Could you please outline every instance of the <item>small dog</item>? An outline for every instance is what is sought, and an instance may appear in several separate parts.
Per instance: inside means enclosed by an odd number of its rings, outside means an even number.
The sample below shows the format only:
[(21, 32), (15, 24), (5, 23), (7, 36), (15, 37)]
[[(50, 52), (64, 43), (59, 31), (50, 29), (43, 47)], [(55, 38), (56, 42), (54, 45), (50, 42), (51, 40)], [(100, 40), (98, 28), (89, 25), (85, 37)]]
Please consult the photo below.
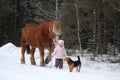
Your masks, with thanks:
[(79, 59), (77, 61), (73, 61), (70, 57), (67, 57), (64, 59), (68, 64), (70, 72), (72, 72), (75, 67), (76, 67), (76, 71), (80, 72), (81, 66), (81, 62), (79, 54), (77, 57)]

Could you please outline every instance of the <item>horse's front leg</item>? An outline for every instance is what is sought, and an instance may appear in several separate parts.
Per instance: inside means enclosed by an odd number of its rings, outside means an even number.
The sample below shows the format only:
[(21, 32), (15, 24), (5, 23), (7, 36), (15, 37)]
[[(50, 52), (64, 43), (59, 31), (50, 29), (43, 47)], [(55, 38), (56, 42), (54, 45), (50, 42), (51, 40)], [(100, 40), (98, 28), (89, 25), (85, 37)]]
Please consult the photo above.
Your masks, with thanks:
[(39, 47), (40, 57), (40, 66), (45, 66), (44, 59), (44, 48), (43, 47)]
[(30, 54), (31, 52), (30, 60), (32, 65), (36, 65), (35, 58), (34, 60), (35, 48), (33, 47), (32, 46), (31, 50)]
[(49, 49), (49, 53), (47, 57), (46, 58), (45, 63), (48, 64), (51, 60), (51, 56), (52, 50), (52, 46), (51, 46), (47, 49)]

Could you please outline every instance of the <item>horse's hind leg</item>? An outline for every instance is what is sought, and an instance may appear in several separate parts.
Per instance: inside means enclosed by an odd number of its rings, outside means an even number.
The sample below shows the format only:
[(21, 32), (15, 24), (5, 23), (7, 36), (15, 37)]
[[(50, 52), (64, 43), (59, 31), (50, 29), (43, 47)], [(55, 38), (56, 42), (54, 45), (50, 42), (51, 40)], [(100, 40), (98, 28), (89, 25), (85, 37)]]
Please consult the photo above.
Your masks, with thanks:
[(31, 53), (30, 51), (31, 55), (30, 60), (32, 65), (36, 65), (36, 63), (34, 57), (35, 48), (33, 46), (31, 49)]
[(24, 55), (25, 55), (26, 44), (23, 44), (22, 42), (21, 48), (22, 46), (21, 53), (21, 64), (25, 64), (25, 59)]

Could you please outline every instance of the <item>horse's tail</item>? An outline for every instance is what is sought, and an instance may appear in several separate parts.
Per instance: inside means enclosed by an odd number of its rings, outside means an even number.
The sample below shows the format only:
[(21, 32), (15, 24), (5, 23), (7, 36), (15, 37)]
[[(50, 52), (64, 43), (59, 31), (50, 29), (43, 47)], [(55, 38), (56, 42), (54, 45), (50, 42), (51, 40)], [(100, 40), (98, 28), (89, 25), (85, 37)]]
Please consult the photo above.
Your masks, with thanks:
[(26, 46), (27, 54), (30, 54), (30, 46), (28, 45)]

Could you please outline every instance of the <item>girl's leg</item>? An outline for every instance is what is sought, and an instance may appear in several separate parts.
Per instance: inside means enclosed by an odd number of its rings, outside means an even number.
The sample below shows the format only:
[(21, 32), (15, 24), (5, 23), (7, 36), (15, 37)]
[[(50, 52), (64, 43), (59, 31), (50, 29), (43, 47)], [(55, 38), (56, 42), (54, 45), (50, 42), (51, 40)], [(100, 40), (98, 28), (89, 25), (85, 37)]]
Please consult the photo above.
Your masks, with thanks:
[(59, 59), (59, 69), (62, 69), (63, 67), (63, 59)]
[(57, 68), (59, 65), (59, 59), (56, 59), (55, 62), (55, 67)]

